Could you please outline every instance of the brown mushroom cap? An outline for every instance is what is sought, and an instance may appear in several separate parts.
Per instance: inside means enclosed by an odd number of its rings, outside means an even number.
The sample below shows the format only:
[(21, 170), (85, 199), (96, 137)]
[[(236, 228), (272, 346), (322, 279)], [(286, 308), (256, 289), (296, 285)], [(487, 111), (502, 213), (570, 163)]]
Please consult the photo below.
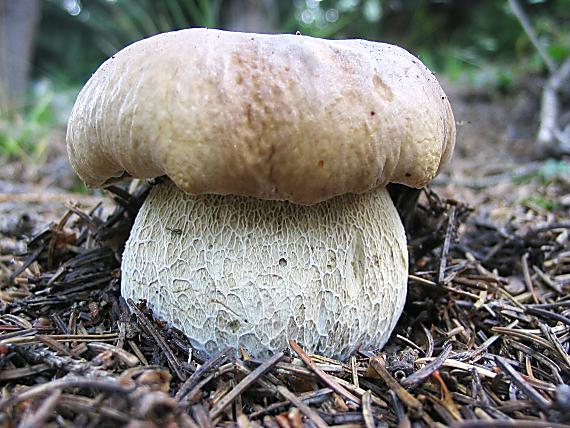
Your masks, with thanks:
[(418, 59), (399, 47), (361, 40), (325, 40), (296, 35), (270, 35), (238, 33), (207, 29), (189, 29), (159, 35), (137, 42), (119, 52), (100, 67), (79, 94), (68, 124), (67, 141), (70, 160), (78, 175), (90, 186), (101, 186), (124, 174), (145, 179), (167, 174), (183, 192), (194, 194), (229, 194), (312, 204), (346, 193), (359, 193), (393, 182), (421, 188), (432, 179), (452, 154), (455, 138), (455, 125), (450, 105), (435, 77)]

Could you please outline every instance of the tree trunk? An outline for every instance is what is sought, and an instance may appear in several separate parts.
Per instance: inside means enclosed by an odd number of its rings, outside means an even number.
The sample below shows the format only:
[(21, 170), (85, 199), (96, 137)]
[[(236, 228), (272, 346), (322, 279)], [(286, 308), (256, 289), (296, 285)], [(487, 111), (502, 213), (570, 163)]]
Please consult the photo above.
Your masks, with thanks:
[(34, 44), (34, 39), (40, 15), (40, 5), (38, 0), (0, 0), (0, 111), (10, 111), (22, 107), (27, 87)]

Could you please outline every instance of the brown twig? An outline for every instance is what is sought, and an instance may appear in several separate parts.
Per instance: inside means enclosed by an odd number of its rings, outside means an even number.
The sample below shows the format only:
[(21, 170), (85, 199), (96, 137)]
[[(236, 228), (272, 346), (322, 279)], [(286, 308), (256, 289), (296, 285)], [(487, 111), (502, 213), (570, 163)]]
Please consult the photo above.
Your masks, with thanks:
[(444, 241), (441, 252), (439, 269), (438, 280), (438, 284), (443, 284), (445, 277), (445, 271), (447, 264), (447, 259), (449, 251), (450, 244), (452, 239), (455, 227), (455, 221), (456, 209), (455, 205), (450, 207), (448, 221)]
[(58, 403), (62, 394), (62, 390), (55, 390), (46, 398), (36, 412), (28, 417), (27, 417), (19, 424), (18, 428), (34, 428), (44, 426), (45, 421), (50, 417), (50, 415)]
[(423, 407), (420, 401), (418, 400), (403, 388), (393, 376), (387, 371), (383, 358), (379, 357), (375, 357), (370, 360), (370, 365), (378, 374), (391, 390), (394, 391), (410, 411), (414, 417), (420, 417), (423, 413)]
[(360, 405), (360, 400), (336, 382), (313, 362), (310, 358), (300, 346), (293, 340), (289, 340), (289, 344), (293, 351), (297, 353), (301, 359), (309, 369), (311, 369), (319, 379), (320, 379), (332, 389), (349, 400), (353, 402), (358, 405)]
[(132, 299), (126, 300), (134, 312), (136, 317), (144, 331), (154, 339), (166, 357), (170, 366), (174, 371), (180, 380), (185, 381), (186, 376), (169, 346), (147, 318), (145, 314), (139, 309)]
[(76, 377), (71, 377), (57, 380), (31, 387), (24, 391), (0, 401), (0, 412), (9, 407), (21, 402), (58, 389), (75, 388), (81, 388), (98, 389), (123, 394), (131, 392), (133, 388), (122, 385), (112, 379), (104, 380), (99, 380)]
[(374, 417), (372, 412), (371, 401), (371, 394), (369, 390), (362, 396), (362, 413), (364, 421), (366, 428), (373, 428), (376, 426), (374, 421)]
[(419, 370), (410, 375), (401, 381), (400, 383), (403, 387), (411, 389), (417, 386), (423, 382), (433, 374), (437, 370), (442, 366), (450, 354), (452, 349), (452, 345), (448, 343), (438, 357)]
[(263, 374), (274, 366), (278, 361), (284, 357), (284, 353), (281, 352), (276, 354), (259, 366), (241, 381), (210, 410), (210, 415), (211, 419), (217, 418), (222, 411), (229, 405), (231, 404), (233, 400), (253, 383), (257, 381)]
[(509, 363), (501, 357), (495, 356), (495, 361), (500, 368), (508, 375), (517, 386), (519, 388), (544, 411), (548, 410), (551, 406), (551, 402), (547, 400), (527, 382), (523, 378)]
[(210, 371), (223, 364), (228, 359), (228, 355), (232, 352), (232, 348), (228, 348), (215, 355), (193, 373), (181, 386), (175, 396), (175, 400), (181, 401), (198, 383), (203, 376)]
[(282, 386), (277, 386), (277, 390), (284, 398), (288, 400), (294, 405), (312, 422), (319, 428), (324, 428), (329, 426), (319, 415), (317, 412), (312, 409), (296, 396), (286, 388)]

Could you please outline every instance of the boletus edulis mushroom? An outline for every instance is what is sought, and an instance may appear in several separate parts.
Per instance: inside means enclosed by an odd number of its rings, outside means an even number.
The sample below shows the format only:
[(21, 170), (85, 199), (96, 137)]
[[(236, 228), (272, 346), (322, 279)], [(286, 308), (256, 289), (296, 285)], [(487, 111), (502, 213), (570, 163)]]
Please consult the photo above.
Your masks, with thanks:
[(152, 190), (137, 217), (122, 257), (122, 294), (135, 300), (144, 299), (157, 315), (186, 334), (195, 348), (210, 354), (227, 347), (243, 348), (256, 357), (287, 348), (288, 338), (299, 342), (307, 351), (343, 359), (359, 348), (377, 349), (385, 344), (401, 313), (405, 299), (408, 267), (404, 228), (385, 187), (390, 181), (420, 188), (434, 178), (454, 150), (455, 126), (450, 104), (433, 74), (416, 58), (400, 47), (362, 40), (325, 40), (297, 35), (272, 35), (237, 33), (208, 29), (190, 29), (157, 35), (132, 44), (106, 61), (94, 74), (78, 96), (68, 124), (67, 141), (70, 163), (88, 186), (102, 186), (124, 175), (141, 178), (169, 177)]

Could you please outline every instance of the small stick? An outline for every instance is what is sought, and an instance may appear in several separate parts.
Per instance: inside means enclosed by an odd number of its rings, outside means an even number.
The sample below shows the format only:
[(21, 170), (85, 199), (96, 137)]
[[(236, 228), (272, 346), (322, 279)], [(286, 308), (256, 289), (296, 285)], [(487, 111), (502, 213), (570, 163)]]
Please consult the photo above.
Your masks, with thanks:
[(209, 428), (215, 426), (212, 422), (212, 418), (202, 404), (197, 404), (192, 407), (192, 413), (195, 420), (198, 425), (202, 428)]
[(319, 378), (331, 388), (342, 396), (359, 405), (361, 401), (355, 396), (349, 392), (343, 387), (336, 382), (313, 362), (310, 358), (300, 346), (293, 340), (289, 340), (289, 343), (292, 349), (298, 354), (301, 359), (317, 376)]
[(10, 369), (4, 369), (0, 371), (0, 381), (6, 381), (18, 379), (40, 373), (47, 370), (50, 370), (52, 367), (48, 364), (40, 363), (42, 364), (31, 365), (27, 365), (23, 367)]
[(570, 326), (570, 318), (558, 313), (545, 310), (538, 307), (525, 306), (525, 312), (531, 315), (537, 316), (558, 321), (567, 325)]
[(398, 427), (407, 427), (405, 428), (411, 427), (411, 422), (406, 414), (405, 409), (401, 401), (398, 396), (393, 390), (389, 390), (390, 397), (393, 405), (393, 411), (399, 424)]
[(25, 345), (41, 342), (45, 343), (46, 340), (50, 340), (65, 342), (79, 342), (102, 341), (114, 341), (117, 337), (117, 333), (105, 333), (103, 334), (81, 334), (73, 335), (75, 334), (63, 335), (42, 335), (42, 340), (38, 339), (37, 335), (11, 338), (11, 339), (0, 340), (0, 344)]
[(499, 420), (495, 419), (493, 420), (473, 420), (458, 422), (451, 425), (451, 428), (568, 428), (568, 424), (555, 423), (546, 421), (534, 420)]
[(570, 357), (564, 348), (564, 347), (556, 335), (548, 325), (544, 324), (540, 324), (540, 328), (543, 333), (552, 344), (560, 356), (567, 365), (570, 366)]
[[(296, 397), (304, 402), (312, 403), (310, 402), (320, 402), (327, 398), (330, 394), (334, 393), (332, 389), (327, 387), (322, 389), (301, 394)], [(256, 419), (271, 412), (275, 411), (282, 408), (287, 405), (291, 401), (279, 401), (259, 410), (249, 414), (248, 417), (252, 419)]]
[(117, 409), (104, 405), (96, 399), (92, 399), (77, 395), (63, 394), (57, 404), (58, 409), (62, 408), (71, 410), (75, 412), (83, 412), (87, 413), (100, 412), (101, 415), (127, 425), (133, 418)]
[(148, 367), (149, 363), (144, 355), (134, 340), (127, 340), (127, 342), (131, 348), (134, 353), (141, 362), (144, 365)]
[(194, 397), (203, 389), (205, 385), (212, 381), (214, 379), (222, 375), (233, 371), (235, 372), (237, 368), (236, 363), (227, 363), (218, 367), (212, 372), (203, 378), (194, 385), (192, 389), (185, 393), (184, 396), (180, 402), (180, 406), (184, 407), (189, 405), (193, 400)]
[(283, 358), (284, 354), (282, 351), (273, 356), (253, 371), (240, 382), (213, 407), (210, 411), (210, 419), (216, 419), (224, 409), (233, 402), (233, 400), (267, 371), (273, 367), (279, 360)]
[(179, 365), (179, 364), (171, 349), (151, 323), (143, 312), (139, 309), (130, 297), (127, 301), (132, 308), (142, 328), (153, 337), (165, 355), (170, 365), (177, 375), (180, 380), (185, 380), (186, 376)]
[(38, 258), (41, 253), (45, 248), (45, 244), (35, 249), (31, 254), (29, 254), (20, 267), (15, 270), (9, 277), (10, 283), (14, 281), (16, 277), (17, 277), (22, 273)]
[(418, 416), (423, 413), (423, 407), (421, 402), (404, 389), (392, 375), (388, 371), (385, 367), (383, 359), (380, 357), (375, 357), (370, 360), (371, 366), (380, 376), (391, 390), (395, 392), (402, 402), (409, 408), (413, 415)]
[(357, 369), (357, 365), (356, 356), (351, 356), (350, 361), (351, 371), (353, 384), (354, 384), (356, 388), (359, 388), (359, 382)]
[(371, 395), (370, 391), (366, 391), (362, 398), (362, 413), (366, 428), (375, 428), (375, 424), (371, 406)]
[(426, 337), (426, 351), (424, 351), (424, 353), (425, 357), (429, 358), (433, 355), (434, 345), (434, 340), (430, 330), (428, 329), (422, 324), (422, 328)]
[(50, 382), (31, 387), (20, 393), (12, 396), (4, 400), (0, 400), (0, 412), (8, 407), (37, 396), (56, 389), (75, 388), (80, 388), (99, 389), (111, 392), (116, 392), (122, 394), (126, 394), (132, 391), (134, 388), (127, 387), (114, 380), (100, 380), (77, 377), (63, 378)]
[(18, 428), (32, 428), (44, 426), (46, 420), (57, 405), (62, 393), (62, 390), (55, 390), (52, 394), (45, 399), (34, 415), (32, 415), (24, 419), (18, 426)]
[[(335, 378), (335, 380), (340, 386), (344, 387), (348, 391), (354, 393), (357, 397), (362, 397), (366, 391), (361, 388), (357, 388), (351, 383), (341, 378)], [(374, 395), (371, 399), (374, 404), (387, 409), (388, 405), (385, 401), (378, 397)]]
[(557, 284), (550, 278), (540, 269), (537, 266), (533, 265), (532, 268), (537, 275), (539, 276), (543, 283), (559, 294), (564, 296), (564, 290), (563, 292), (562, 287)]
[(284, 398), (288, 400), (296, 407), (310, 420), (319, 428), (325, 428), (329, 426), (320, 416), (316, 411), (311, 408), (295, 395), (283, 386), (277, 386), (277, 390)]
[(121, 348), (114, 346), (110, 344), (99, 342), (94, 342), (92, 343), (88, 343), (87, 346), (89, 349), (98, 352), (110, 352), (114, 356), (123, 362), (129, 367), (133, 367), (137, 366), (140, 362), (138, 357)]
[(71, 350), (63, 343), (61, 343), (53, 339), (48, 336), (36, 335), (37, 340), (44, 344), (56, 352), (63, 355), (72, 356)]
[(425, 379), (429, 378), (432, 374), (442, 366), (450, 354), (452, 349), (452, 344), (447, 344), (439, 356), (425, 366), (409, 376), (402, 380), (400, 383), (403, 387), (408, 388), (412, 388), (417, 386), (422, 383)]
[(528, 264), (528, 260), (529, 254), (525, 253), (521, 258), (521, 262), (524, 279), (525, 283), (533, 298), (535, 304), (541, 303), (537, 295), (531, 278)]
[(520, 374), (504, 359), (498, 356), (495, 356), (495, 361), (500, 368), (505, 372), (517, 386), (522, 391), (532, 400), (544, 411), (550, 409), (551, 405), (550, 401), (546, 400), (536, 389), (526, 382)]
[(205, 373), (206, 373), (212, 369), (221, 365), (228, 359), (228, 354), (232, 351), (230, 347), (220, 352), (215, 355), (193, 373), (182, 385), (179, 389), (175, 396), (175, 399), (180, 402), (198, 383)]
[(73, 213), (74, 211), (68, 210), (61, 219), (56, 226), (52, 229), (51, 234), (51, 239), (48, 247), (47, 262), (47, 266), (48, 270), (53, 270), (53, 260), (54, 258), (56, 245), (59, 237), (58, 235), (63, 231), (65, 225)]
[(456, 207), (452, 205), (450, 211), (444, 242), (441, 253), (439, 269), (438, 280), (438, 284), (443, 284), (445, 277), (445, 271), (447, 263), (447, 258), (449, 251), (451, 240), (453, 233), (455, 221)]

